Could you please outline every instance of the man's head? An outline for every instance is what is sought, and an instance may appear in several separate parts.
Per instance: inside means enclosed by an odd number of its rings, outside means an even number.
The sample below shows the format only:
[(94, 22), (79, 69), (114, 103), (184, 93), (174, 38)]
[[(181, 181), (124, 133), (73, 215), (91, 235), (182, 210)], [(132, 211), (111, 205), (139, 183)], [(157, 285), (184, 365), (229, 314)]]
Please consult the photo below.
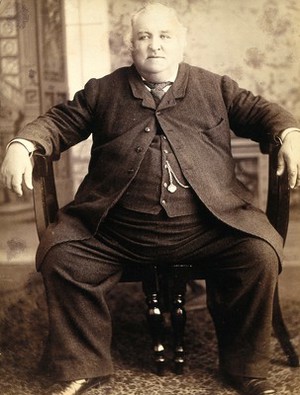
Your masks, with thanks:
[(133, 61), (137, 69), (142, 76), (148, 80), (154, 82), (159, 82), (167, 80), (177, 73), (178, 64), (182, 61), (185, 44), (186, 29), (182, 26), (177, 17), (175, 10), (158, 3), (153, 3), (145, 6), (133, 16), (131, 21), (132, 25), (131, 48)]

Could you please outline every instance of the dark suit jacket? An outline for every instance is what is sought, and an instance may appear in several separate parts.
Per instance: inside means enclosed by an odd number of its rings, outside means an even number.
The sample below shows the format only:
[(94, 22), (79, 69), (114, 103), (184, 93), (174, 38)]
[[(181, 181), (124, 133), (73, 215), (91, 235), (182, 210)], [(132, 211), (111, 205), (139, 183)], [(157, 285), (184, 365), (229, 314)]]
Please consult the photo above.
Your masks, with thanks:
[(226, 76), (220, 76), (199, 68), (184, 63), (180, 65), (178, 77), (157, 108), (151, 94), (145, 87), (134, 66), (122, 68), (100, 79), (91, 79), (81, 91), (77, 92), (73, 100), (50, 109), (46, 114), (25, 127), (20, 136), (35, 141), (44, 149), (44, 153), (58, 160), (61, 152), (84, 139), (92, 133), (93, 143), (89, 170), (73, 201), (61, 211), (57, 223), (50, 228), (40, 246), (37, 258), (39, 265), (45, 253), (51, 245), (67, 240), (87, 238), (96, 232), (101, 220), (118, 200), (138, 171), (142, 160), (155, 134), (158, 121), (175, 152), (185, 177), (203, 203), (219, 219), (232, 227), (267, 240), (281, 257), (282, 241), (263, 213), (252, 205), (252, 197), (243, 185), (236, 180), (234, 169), (234, 162), (231, 154), (230, 129), (238, 136), (260, 141), (270, 141), (275, 143), (275, 138), (283, 129), (297, 125), (295, 119), (278, 105), (270, 103), (246, 90), (239, 88), (236, 82)]

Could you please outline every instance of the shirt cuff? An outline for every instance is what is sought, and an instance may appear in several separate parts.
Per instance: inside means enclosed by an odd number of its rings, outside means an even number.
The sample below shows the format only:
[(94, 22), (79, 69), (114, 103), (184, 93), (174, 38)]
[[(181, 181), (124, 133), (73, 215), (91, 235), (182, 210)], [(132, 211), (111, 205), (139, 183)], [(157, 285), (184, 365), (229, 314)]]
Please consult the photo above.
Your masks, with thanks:
[(281, 145), (282, 145), (283, 142), (285, 138), (289, 133), (294, 132), (300, 132), (300, 129), (292, 127), (288, 128), (281, 132), (281, 133), (277, 138)]
[(6, 150), (8, 149), (11, 144), (16, 142), (19, 143), (25, 147), (28, 152), (28, 153), (30, 157), (34, 154), (33, 153), (37, 148), (36, 149), (36, 144), (31, 141), (24, 139), (20, 138), (16, 138), (12, 140), (7, 144)]

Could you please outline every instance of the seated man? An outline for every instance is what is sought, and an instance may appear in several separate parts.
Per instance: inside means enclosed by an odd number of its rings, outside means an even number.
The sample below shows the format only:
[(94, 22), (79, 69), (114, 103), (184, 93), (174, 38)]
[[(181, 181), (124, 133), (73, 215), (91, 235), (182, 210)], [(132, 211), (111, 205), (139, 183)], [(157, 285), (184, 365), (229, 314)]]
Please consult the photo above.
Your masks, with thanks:
[(37, 268), (43, 276), (49, 311), (49, 337), (46, 352), (48, 367), (57, 380), (66, 382), (66, 388), (60, 394), (80, 394), (105, 380), (113, 371), (110, 348), (111, 338), (111, 323), (105, 295), (120, 279), (122, 267), (133, 264), (152, 264), (163, 261), (198, 264), (206, 275), (208, 307), (214, 321), (218, 341), (220, 370), (241, 393), (251, 395), (274, 394), (273, 384), (267, 381), (272, 315), (273, 296), (282, 257), (282, 240), (268, 221), (264, 213), (252, 205), (251, 197), (244, 186), (236, 180), (230, 146), (230, 129), (238, 136), (261, 142), (282, 143), (279, 155), (278, 175), (287, 166), (291, 188), (300, 186), (300, 134), (293, 116), (280, 107), (240, 87), (231, 79), (182, 62), (185, 42), (185, 29), (178, 20), (174, 10), (159, 4), (152, 4), (145, 7), (133, 16), (131, 46), (133, 65), (119, 69), (101, 79), (91, 79), (68, 103), (55, 106), (44, 115), (26, 126), (9, 146), (2, 167), (2, 180), (7, 187), (22, 196), (22, 174), (27, 187), (32, 188), (30, 153), (34, 151), (58, 160), (61, 153), (92, 134), (93, 140), (89, 169), (73, 201), (59, 211), (56, 223), (49, 227), (37, 251)]

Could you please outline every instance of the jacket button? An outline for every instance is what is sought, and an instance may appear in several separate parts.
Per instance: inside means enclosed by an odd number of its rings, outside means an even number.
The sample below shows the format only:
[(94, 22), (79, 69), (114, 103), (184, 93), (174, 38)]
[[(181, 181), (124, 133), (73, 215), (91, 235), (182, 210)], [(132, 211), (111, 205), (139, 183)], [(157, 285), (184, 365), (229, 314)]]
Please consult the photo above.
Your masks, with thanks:
[(133, 174), (134, 173), (134, 169), (132, 168), (127, 171), (129, 175), (130, 174)]
[(135, 148), (135, 150), (138, 154), (139, 153), (143, 151), (143, 148), (139, 146)]
[(148, 133), (151, 131), (150, 127), (145, 127), (144, 131)]

